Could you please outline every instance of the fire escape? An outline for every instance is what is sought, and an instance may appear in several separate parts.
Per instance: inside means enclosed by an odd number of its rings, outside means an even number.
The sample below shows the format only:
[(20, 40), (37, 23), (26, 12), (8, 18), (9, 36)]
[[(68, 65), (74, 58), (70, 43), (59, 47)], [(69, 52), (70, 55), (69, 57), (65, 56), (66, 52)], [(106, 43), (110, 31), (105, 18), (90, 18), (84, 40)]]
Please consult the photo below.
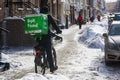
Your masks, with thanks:
[(27, 14), (35, 14), (39, 13), (39, 7), (29, 1), (24, 1), (26, 2), (20, 1), (18, 1), (14, 2), (11, 1), (3, 3), (5, 4), (6, 8), (7, 9), (6, 14), (9, 14), (6, 16), (11, 16), (11, 17), (15, 16), (19, 17), (23, 17)]

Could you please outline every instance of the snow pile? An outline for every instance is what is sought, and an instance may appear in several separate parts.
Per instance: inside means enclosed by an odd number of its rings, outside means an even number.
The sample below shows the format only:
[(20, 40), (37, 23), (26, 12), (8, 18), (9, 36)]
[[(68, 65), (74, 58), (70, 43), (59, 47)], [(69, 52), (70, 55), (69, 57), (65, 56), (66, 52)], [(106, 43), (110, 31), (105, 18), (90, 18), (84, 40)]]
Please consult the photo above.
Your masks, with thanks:
[(39, 74), (30, 73), (26, 74), (23, 78), (19, 79), (16, 80), (48, 80), (43, 76)]
[(11, 62), (11, 60), (9, 56), (4, 54), (5, 53), (1, 53), (0, 62), (7, 63)]
[(95, 25), (101, 25), (99, 26), (106, 28), (104, 29), (108, 29), (108, 21), (107, 17), (105, 17), (101, 20), (103, 21), (98, 22), (100, 21), (95, 21), (92, 23), (90, 24)]
[[(34, 57), (32, 56), (26, 56), (28, 57), (24, 56), (17, 56), (20, 58), (15, 58), (15, 57), (12, 59), (11, 60), (10, 67), (11, 65), (10, 71), (19, 70), (28, 68), (28, 69), (34, 66)], [(28, 67), (28, 65), (29, 65), (29, 66)]]
[(104, 33), (107, 31), (108, 27), (107, 28), (108, 24), (106, 19), (104, 19), (100, 22), (94, 22), (89, 25), (85, 26), (87, 27), (83, 29), (79, 34), (80, 34), (79, 38), (79, 42), (80, 42), (84, 43), (87, 47), (92, 48), (98, 48), (99, 50), (99, 48), (103, 50), (104, 44), (104, 40), (102, 34), (103, 36), (103, 32)]
[(16, 80), (69, 80), (69, 79), (62, 75), (58, 73), (50, 74), (46, 74), (44, 75), (32, 73), (27, 73), (29, 74), (26, 74), (23, 78), (19, 79)]
[(0, 80), (6, 80), (5, 77), (1, 76), (0, 75)]

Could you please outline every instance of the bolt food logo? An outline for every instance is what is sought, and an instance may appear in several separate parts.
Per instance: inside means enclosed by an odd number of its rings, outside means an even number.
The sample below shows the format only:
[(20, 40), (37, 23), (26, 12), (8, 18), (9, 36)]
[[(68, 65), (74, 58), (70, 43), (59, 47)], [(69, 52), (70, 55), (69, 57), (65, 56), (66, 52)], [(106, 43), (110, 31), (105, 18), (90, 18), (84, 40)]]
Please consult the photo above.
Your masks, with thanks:
[(38, 27), (38, 22), (37, 24), (35, 19), (28, 19), (27, 22), (28, 22), (27, 26), (31, 28), (32, 28), (35, 27), (33, 28)]
[(48, 19), (47, 15), (41, 14), (39, 15), (29, 15), (25, 17), (25, 33), (27, 34), (31, 33), (30, 34), (40, 33), (43, 34), (47, 34), (48, 32)]

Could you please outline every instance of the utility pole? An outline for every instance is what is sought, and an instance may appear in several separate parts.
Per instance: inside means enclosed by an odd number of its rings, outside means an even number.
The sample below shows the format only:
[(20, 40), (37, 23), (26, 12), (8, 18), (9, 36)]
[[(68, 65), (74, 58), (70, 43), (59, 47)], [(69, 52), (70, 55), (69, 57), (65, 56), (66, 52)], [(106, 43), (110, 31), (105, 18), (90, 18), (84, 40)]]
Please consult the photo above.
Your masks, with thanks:
[(120, 1), (118, 0), (118, 4), (119, 8), (118, 7), (118, 12), (120, 12)]
[[(58, 0), (56, 0), (57, 2), (56, 1), (57, 7), (57, 19), (59, 20), (59, 12), (58, 8), (59, 10), (59, 5)], [(57, 21), (58, 24), (60, 22), (58, 21)]]
[[(5, 0), (5, 18), (9, 16), (9, 0)], [(4, 32), (0, 33), (3, 35), (2, 38), (2, 44), (3, 42), (2, 48), (5, 48), (6, 44), (6, 40), (7, 42), (6, 37), (6, 33)], [(7, 21), (5, 20), (3, 20), (2, 25), (2, 27), (6, 29), (6, 27)]]
[(5, 0), (5, 17), (8, 17), (9, 15), (9, 1), (7, 0)]
[(52, 10), (52, 16), (54, 13), (53, 2), (53, 0), (51, 0)]
[(85, 19), (86, 15), (85, 14), (86, 2), (86, 0), (83, 0), (83, 19)]

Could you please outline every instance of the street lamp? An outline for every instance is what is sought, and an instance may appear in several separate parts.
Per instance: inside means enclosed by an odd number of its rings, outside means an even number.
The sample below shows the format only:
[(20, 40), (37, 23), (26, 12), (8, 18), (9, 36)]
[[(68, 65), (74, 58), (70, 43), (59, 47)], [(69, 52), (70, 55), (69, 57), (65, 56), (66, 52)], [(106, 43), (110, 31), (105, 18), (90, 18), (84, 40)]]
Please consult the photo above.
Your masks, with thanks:
[(9, 1), (7, 0), (5, 0), (5, 17), (8, 17), (9, 15)]
[(67, 30), (68, 28), (68, 17), (70, 13), (70, 10), (65, 9), (67, 10), (65, 10), (66, 18), (66, 25), (65, 26)]

